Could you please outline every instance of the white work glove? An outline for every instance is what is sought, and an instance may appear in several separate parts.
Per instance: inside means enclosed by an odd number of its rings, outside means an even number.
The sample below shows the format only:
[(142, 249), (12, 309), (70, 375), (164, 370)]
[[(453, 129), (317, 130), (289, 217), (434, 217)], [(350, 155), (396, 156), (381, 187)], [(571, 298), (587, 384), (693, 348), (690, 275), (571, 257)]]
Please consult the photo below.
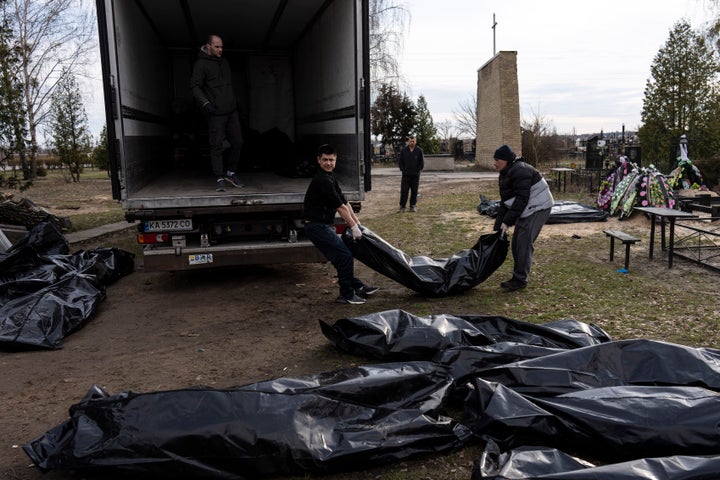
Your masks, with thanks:
[(359, 224), (357, 224), (352, 227), (351, 228), (352, 236), (353, 240), (358, 240), (362, 237), (362, 233), (359, 227)]
[(501, 237), (503, 237), (507, 235), (508, 228), (509, 228), (507, 224), (503, 223), (502, 223), (500, 227)]

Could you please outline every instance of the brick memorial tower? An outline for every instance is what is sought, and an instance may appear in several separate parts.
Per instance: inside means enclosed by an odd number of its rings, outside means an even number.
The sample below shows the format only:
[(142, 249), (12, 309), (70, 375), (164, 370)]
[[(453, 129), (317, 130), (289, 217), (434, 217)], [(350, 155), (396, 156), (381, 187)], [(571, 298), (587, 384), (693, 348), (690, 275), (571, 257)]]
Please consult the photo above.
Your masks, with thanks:
[(521, 155), (521, 128), (519, 102), (517, 68), (517, 51), (500, 51), (489, 61), (478, 70), (477, 93), (477, 115), (476, 154), (475, 161), (478, 166), (493, 169), (493, 153), (500, 145), (507, 144), (517, 155)]

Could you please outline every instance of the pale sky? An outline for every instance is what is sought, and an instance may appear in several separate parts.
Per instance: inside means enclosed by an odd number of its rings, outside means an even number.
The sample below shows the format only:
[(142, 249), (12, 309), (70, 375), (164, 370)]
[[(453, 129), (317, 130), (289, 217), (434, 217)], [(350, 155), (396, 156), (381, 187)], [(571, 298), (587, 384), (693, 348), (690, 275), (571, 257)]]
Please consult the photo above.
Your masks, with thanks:
[[(696, 30), (710, 17), (707, 0), (606, 0), (595, 2), (579, 0), (548, 0), (541, 2), (526, 0), (400, 0), (410, 13), (410, 20), (406, 26), (401, 56), (401, 69), (406, 81), (406, 93), (415, 101), (421, 93), (425, 96), (435, 123), (453, 119), (460, 103), (475, 94), (478, 69), (493, 57), (493, 13), (497, 22), (495, 41), (496, 50), (517, 51), (521, 118), (528, 121), (539, 115), (552, 124), (560, 134), (573, 133), (577, 134), (619, 131), (624, 123), (627, 130), (636, 130), (639, 125), (645, 86), (654, 57), (667, 40), (674, 24), (685, 17)], [(92, 87), (83, 90), (92, 133), (97, 136), (105, 121), (99, 71)]]
[(424, 95), (435, 123), (453, 119), (459, 103), (475, 94), (478, 69), (493, 57), (493, 13), (497, 23), (495, 41), (495, 51), (516, 51), (521, 117), (529, 122), (538, 114), (552, 124), (559, 134), (620, 131), (624, 123), (626, 130), (636, 130), (639, 125), (646, 82), (650, 76), (650, 67), (656, 54), (664, 46), (675, 23), (686, 18), (697, 31), (710, 16), (707, 0), (608, 0), (594, 2), (571, 0), (548, 0), (541, 2), (526, 0), (406, 0), (404, 4), (410, 13), (401, 57), (401, 69), (406, 81), (408, 94), (415, 102), (420, 94)]

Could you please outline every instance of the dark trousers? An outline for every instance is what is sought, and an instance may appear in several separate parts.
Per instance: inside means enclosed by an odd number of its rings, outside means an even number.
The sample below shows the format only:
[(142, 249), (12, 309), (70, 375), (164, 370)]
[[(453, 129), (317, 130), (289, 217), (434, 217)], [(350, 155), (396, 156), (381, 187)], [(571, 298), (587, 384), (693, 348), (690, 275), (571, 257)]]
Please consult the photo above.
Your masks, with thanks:
[(337, 272), (340, 295), (346, 299), (352, 298), (356, 290), (363, 286), (363, 282), (354, 277), (354, 259), (351, 252), (335, 231), (334, 226), (318, 222), (310, 222), (305, 224), (304, 230), (306, 235), (335, 268)]
[[(210, 115), (208, 118), (208, 131), (210, 151), (211, 164), (214, 174), (219, 177), (224, 177), (226, 169), (235, 172), (238, 166), (243, 143), (242, 131), (239, 119), (238, 112), (236, 111), (226, 115)], [(229, 149), (225, 152), (224, 140), (230, 143)], [(225, 169), (224, 154), (227, 159), (227, 166)]]
[(420, 175), (407, 175), (403, 174), (401, 180), (401, 186), (400, 207), (405, 208), (408, 198), (408, 193), (410, 193), (410, 208), (415, 207), (417, 203), (417, 199)]
[(514, 263), (514, 267), (513, 278), (523, 284), (527, 284), (534, 254), (534, 243), (539, 235), (542, 228), (550, 216), (551, 209), (545, 209), (536, 212), (528, 217), (517, 219), (512, 236), (511, 247)]

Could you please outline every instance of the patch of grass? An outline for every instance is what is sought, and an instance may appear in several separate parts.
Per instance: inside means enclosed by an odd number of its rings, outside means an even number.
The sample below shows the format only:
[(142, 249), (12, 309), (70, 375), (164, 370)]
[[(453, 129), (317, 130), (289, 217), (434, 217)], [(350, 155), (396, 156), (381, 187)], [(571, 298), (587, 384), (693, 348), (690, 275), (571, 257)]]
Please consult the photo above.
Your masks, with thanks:
[[(614, 339), (647, 338), (678, 343), (690, 346), (714, 346), (720, 344), (720, 336), (717, 327), (720, 311), (718, 307), (717, 272), (677, 260), (672, 270), (667, 269), (666, 255), (657, 246), (654, 260), (648, 259), (649, 221), (647, 226), (629, 224), (622, 229), (641, 237), (642, 242), (632, 247), (629, 274), (618, 273), (623, 266), (624, 252), (617, 247), (614, 262), (608, 260), (609, 241), (602, 232), (605, 224), (600, 221), (596, 233), (573, 239), (571, 234), (550, 236), (543, 233), (536, 243), (536, 250), (529, 288), (518, 292), (506, 292), (498, 286), (500, 282), (512, 276), (512, 255), (508, 252), (508, 259), (491, 278), (466, 293), (448, 298), (426, 299), (417, 295), (408, 298), (410, 304), (403, 307), (419, 315), (443, 313), (491, 314), (540, 323), (569, 318), (596, 324), (607, 331)], [(479, 192), (492, 199), (499, 197), (493, 184), (474, 185), (470, 184), (434, 189), (425, 188), (418, 214), (394, 214), (374, 217), (368, 224), (387, 241), (409, 255), (442, 258), (471, 246), (480, 234), (491, 232), (494, 219), (476, 213)], [(573, 192), (559, 195), (562, 199), (592, 205), (592, 195), (582, 191)]]
[[(108, 171), (100, 170), (93, 168), (84, 168), (80, 175), (80, 184), (85, 180), (102, 180), (109, 181)], [(53, 169), (51, 170), (46, 170), (46, 176), (37, 178), (42, 179), (62, 179), (71, 183), (69, 173), (66, 171), (58, 169)]]
[[(619, 273), (624, 257), (619, 248), (612, 263), (608, 257), (609, 242), (602, 232), (605, 224), (599, 222), (597, 232), (573, 238), (570, 229), (559, 235), (549, 235), (545, 229), (536, 243), (536, 252), (528, 289), (516, 292), (507, 292), (498, 286), (501, 281), (510, 278), (513, 264), (511, 256), (487, 281), (460, 295), (437, 298), (425, 298), (387, 279), (380, 280), (386, 294), (380, 293), (365, 304), (351, 308), (332, 304), (324, 308), (325, 318), (341, 318), (349, 314), (359, 315), (399, 308), (421, 316), (439, 314), (494, 315), (538, 323), (570, 318), (597, 325), (609, 333), (614, 339), (645, 338), (692, 346), (717, 348), (720, 343), (720, 334), (717, 327), (720, 313), (717, 273), (680, 261), (670, 271), (659, 246), (654, 260), (647, 259), (649, 222), (623, 226), (623, 230), (643, 238), (642, 242), (632, 247), (629, 274)], [(394, 210), (362, 218), (372, 230), (409, 255), (442, 258), (471, 246), (480, 234), (492, 231), (494, 219), (478, 214), (476, 209), (481, 191), (490, 199), (498, 199), (496, 182), (443, 183), (433, 187), (423, 184), (418, 213), (395, 214)], [(430, 455), (365, 470), (325, 476), (326, 480), (390, 479), (397, 480), (469, 478), (473, 463), (482, 453), (482, 445), (473, 444), (456, 453), (444, 456)], [(317, 361), (329, 370), (374, 362), (372, 360), (345, 354), (333, 348), (323, 347), (315, 352)], [(106, 213), (71, 215), (74, 229), (79, 230), (124, 219), (117, 202), (108, 202)], [(142, 255), (132, 233), (124, 232), (98, 240), (97, 245), (113, 246)], [(573, 191), (568, 185), (568, 192), (561, 194), (552, 193), (558, 198), (593, 205), (593, 195), (582, 191)], [(36, 190), (50, 200), (58, 197), (48, 182), (40, 182)], [(72, 190), (72, 194), (89, 201), (91, 195)], [(100, 179), (83, 182), (88, 176), (81, 176), (81, 184), (101, 183)], [(108, 180), (104, 191), (110, 192)]]
[(85, 230), (112, 223), (124, 221), (124, 213), (118, 204), (115, 207), (108, 210), (74, 215), (70, 215), (69, 218), (71, 222), (71, 231), (74, 232)]
[(394, 214), (372, 218), (372, 229), (376, 232), (382, 232), (382, 237), (394, 246), (413, 256), (419, 255), (440, 258), (448, 256), (470, 246), (477, 239), (476, 225), (467, 221), (466, 216), (477, 219), (479, 215), (476, 210), (477, 202), (472, 194), (466, 188), (433, 193), (431, 202), (424, 199), (418, 207), (419, 213)]

